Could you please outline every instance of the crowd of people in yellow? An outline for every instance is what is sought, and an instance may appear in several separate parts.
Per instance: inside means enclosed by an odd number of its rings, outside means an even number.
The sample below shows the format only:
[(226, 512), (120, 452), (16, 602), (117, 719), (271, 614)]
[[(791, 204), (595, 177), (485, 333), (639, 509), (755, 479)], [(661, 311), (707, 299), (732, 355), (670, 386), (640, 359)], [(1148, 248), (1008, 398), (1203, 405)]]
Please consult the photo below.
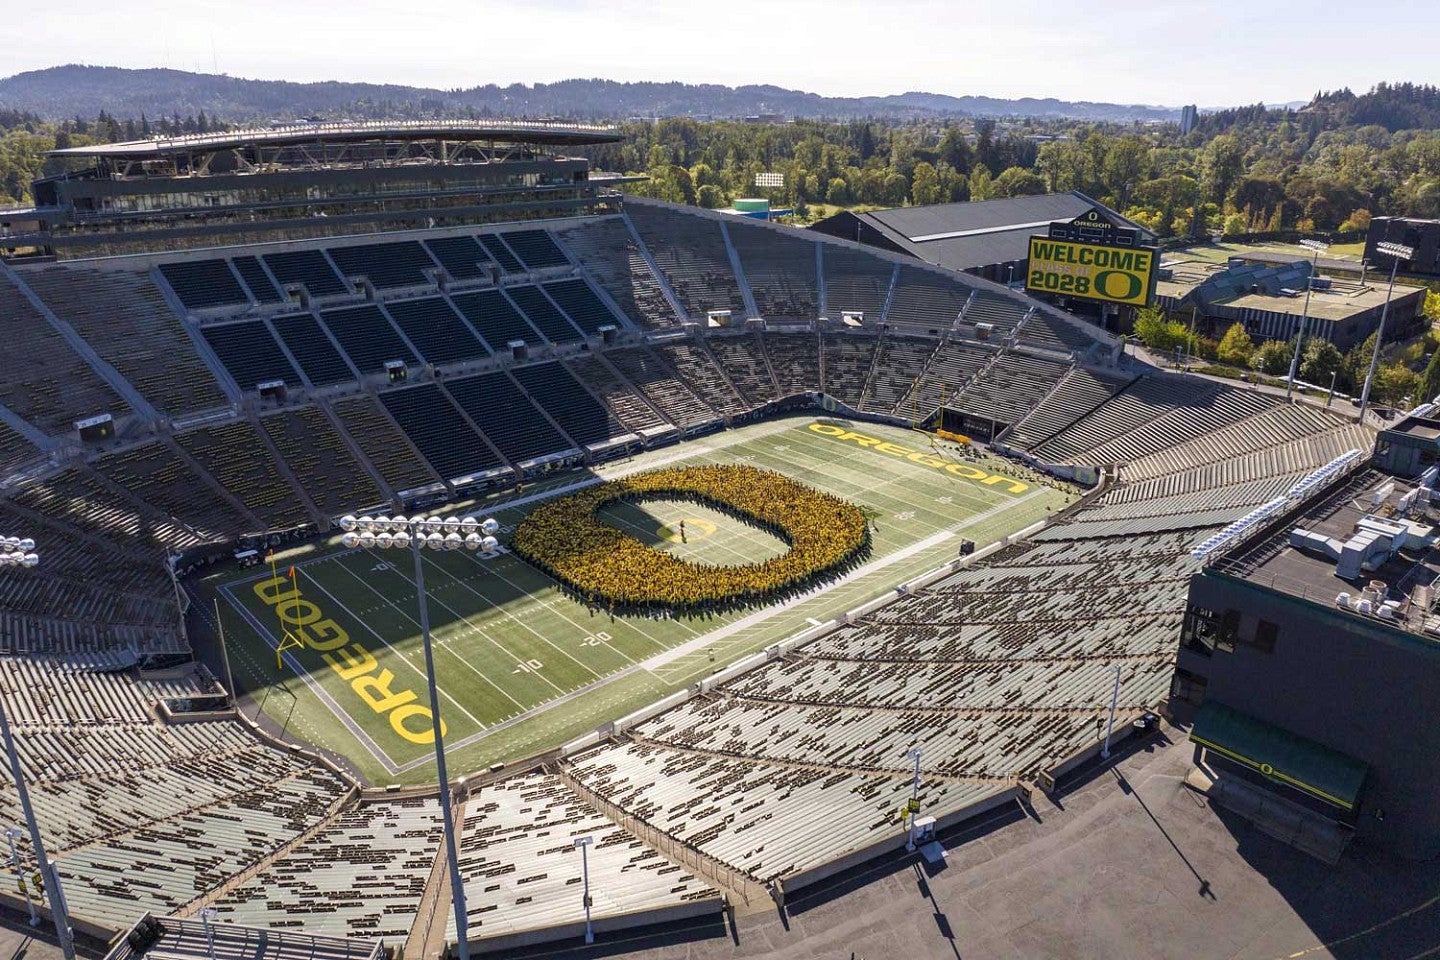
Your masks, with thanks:
[[(761, 600), (839, 572), (865, 554), (871, 541), (867, 518), (858, 506), (804, 485), (781, 474), (739, 464), (658, 469), (597, 485), (539, 506), (516, 527), (510, 549), (573, 591), (583, 602), (610, 608), (658, 608), (687, 612)], [(597, 512), (609, 503), (657, 498), (692, 500), (767, 530), (789, 544), (787, 552), (759, 563), (731, 566), (688, 561), (647, 545), (602, 520)]]

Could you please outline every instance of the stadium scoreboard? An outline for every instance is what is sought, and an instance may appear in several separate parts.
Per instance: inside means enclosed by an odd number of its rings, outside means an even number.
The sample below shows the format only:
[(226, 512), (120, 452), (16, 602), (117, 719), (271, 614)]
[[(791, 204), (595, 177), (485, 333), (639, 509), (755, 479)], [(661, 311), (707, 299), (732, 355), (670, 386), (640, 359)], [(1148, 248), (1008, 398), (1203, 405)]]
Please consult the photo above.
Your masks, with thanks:
[(1031, 236), (1025, 283), (1027, 291), (1143, 307), (1152, 301), (1158, 276), (1158, 249), (1140, 245), (1140, 234), (1130, 226), (1114, 222), (1095, 208), (1070, 221), (1051, 224), (1048, 236)]

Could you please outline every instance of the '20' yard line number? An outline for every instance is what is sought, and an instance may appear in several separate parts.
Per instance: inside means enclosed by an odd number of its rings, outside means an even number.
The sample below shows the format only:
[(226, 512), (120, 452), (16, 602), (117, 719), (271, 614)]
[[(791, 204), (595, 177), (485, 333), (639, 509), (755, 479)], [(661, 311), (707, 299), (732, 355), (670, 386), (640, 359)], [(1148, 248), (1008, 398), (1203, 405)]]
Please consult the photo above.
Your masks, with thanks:
[[(544, 665), (542, 661), (537, 659), (530, 659), (524, 661), (520, 661), (512, 671), (513, 674), (538, 672), (543, 669)], [(608, 632), (599, 632), (581, 639), (580, 646), (593, 647), (608, 643), (612, 638)]]

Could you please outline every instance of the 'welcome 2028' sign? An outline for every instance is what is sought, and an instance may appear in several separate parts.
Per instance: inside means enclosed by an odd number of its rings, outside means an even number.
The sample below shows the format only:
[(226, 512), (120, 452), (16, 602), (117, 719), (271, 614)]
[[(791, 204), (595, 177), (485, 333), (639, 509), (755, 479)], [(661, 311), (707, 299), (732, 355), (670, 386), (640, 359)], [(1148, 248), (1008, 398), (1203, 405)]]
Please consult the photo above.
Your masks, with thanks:
[(1125, 248), (1032, 236), (1030, 240), (1026, 290), (1146, 307), (1154, 289), (1158, 256), (1153, 248), (1132, 247)]

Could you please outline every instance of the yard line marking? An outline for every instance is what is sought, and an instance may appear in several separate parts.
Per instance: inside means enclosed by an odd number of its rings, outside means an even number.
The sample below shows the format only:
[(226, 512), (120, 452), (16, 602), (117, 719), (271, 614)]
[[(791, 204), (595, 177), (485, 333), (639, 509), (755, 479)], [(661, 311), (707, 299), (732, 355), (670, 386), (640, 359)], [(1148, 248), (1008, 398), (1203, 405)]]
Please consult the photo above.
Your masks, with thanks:
[[(302, 681), (388, 773), (395, 775), (401, 772), (403, 768), (392, 760), (387, 753), (339, 704), (312, 674), (303, 668), (289, 651), (280, 655)], [(231, 605), (272, 649), (278, 649), (279, 643), (251, 611), (238, 601), (231, 590), (231, 583), (219, 587)]]
[(812, 617), (808, 617), (805, 621), (813, 626), (818, 627), (822, 625), (822, 621)]
[[(339, 607), (343, 609), (368, 632), (394, 653), (399, 660), (412, 670), (423, 680), (428, 681), (425, 672), (414, 665), (396, 648), (369, 624), (365, 618), (357, 615), (318, 581), (312, 577), (311, 582)], [(379, 596), (402, 617), (418, 627), (418, 623), (401, 609), (362, 578), (357, 575), (343, 562), (337, 565), (354, 579)], [(440, 695), (444, 696), (461, 713), (483, 730), (486, 726), (437, 684)], [(347, 554), (335, 554), (338, 558)]]

